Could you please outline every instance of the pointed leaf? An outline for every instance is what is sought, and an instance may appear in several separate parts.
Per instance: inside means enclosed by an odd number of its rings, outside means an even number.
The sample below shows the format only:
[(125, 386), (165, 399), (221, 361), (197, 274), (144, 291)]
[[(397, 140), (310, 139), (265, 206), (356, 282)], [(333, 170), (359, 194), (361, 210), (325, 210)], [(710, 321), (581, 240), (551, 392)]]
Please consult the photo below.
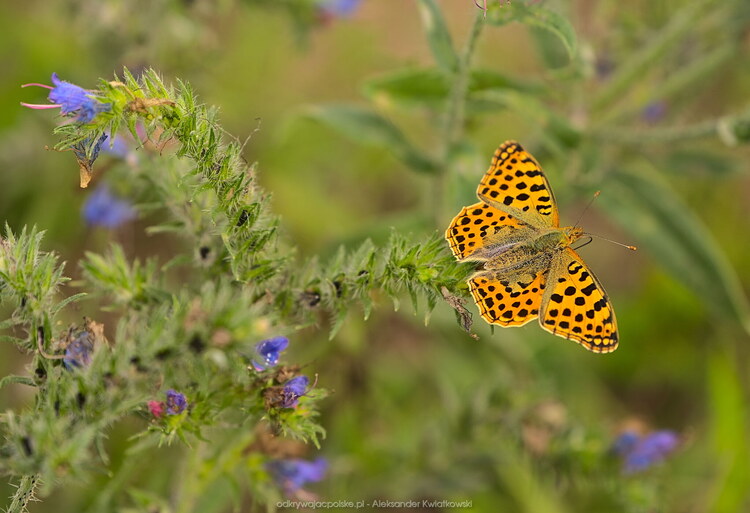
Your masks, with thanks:
[(451, 37), (439, 8), (434, 0), (419, 0), (419, 8), (423, 23), (425, 27), (430, 48), (437, 64), (445, 71), (452, 72), (456, 70), (458, 65), (458, 58), (454, 49)]
[(391, 151), (408, 166), (417, 171), (433, 174), (438, 171), (438, 166), (428, 157), (410, 143), (400, 129), (388, 120), (376, 113), (360, 107), (349, 105), (327, 105), (312, 107), (306, 110), (304, 114), (338, 131), (355, 142), (385, 148)]
[(664, 267), (669, 272), (695, 292), (709, 308), (722, 315), (732, 317), (750, 333), (750, 309), (738, 278), (721, 249), (705, 226), (681, 200), (668, 184), (654, 171), (617, 171), (610, 191), (602, 205), (621, 225), (633, 233)]
[(492, 24), (500, 26), (513, 22), (519, 22), (533, 27), (537, 27), (548, 31), (557, 36), (564, 46), (571, 60), (575, 57), (578, 51), (578, 44), (575, 32), (571, 24), (566, 18), (554, 11), (540, 5), (528, 5), (517, 2), (508, 5), (504, 5), (500, 8), (491, 9), (488, 14), (487, 21)]

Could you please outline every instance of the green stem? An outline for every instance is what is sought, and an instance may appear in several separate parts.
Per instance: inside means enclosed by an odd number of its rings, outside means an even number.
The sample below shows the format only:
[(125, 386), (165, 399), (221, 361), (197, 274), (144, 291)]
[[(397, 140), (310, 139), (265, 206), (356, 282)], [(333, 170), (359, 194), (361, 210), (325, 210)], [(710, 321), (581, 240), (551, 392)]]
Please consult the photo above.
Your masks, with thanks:
[(471, 62), (478, 38), (484, 26), (482, 14), (478, 14), (475, 19), (462, 54), (459, 59), (453, 86), (450, 96), (445, 126), (444, 141), (445, 147), (444, 162), (447, 162), (452, 146), (461, 137), (465, 115), (465, 104), (469, 81)]
[(699, 19), (706, 14), (706, 5), (716, 0), (703, 0), (693, 4), (689, 5), (678, 11), (667, 26), (648, 44), (642, 50), (626, 61), (608, 85), (593, 101), (593, 110), (600, 112), (610, 108), (612, 104), (620, 100), (631, 86), (642, 78), (652, 66), (659, 59), (673, 46), (680, 42), (684, 36), (694, 30)]
[(439, 172), (433, 181), (434, 187), (433, 201), (435, 222), (438, 224), (444, 221), (442, 214), (445, 203), (446, 187), (450, 172), (451, 155), (455, 145), (462, 136), (465, 118), (465, 106), (469, 83), (472, 59), (478, 39), (484, 25), (484, 18), (483, 13), (479, 13), (475, 18), (457, 66), (447, 108), (443, 136), (443, 154)]
[(635, 132), (630, 129), (625, 129), (602, 127), (592, 128), (588, 135), (593, 140), (605, 142), (610, 142), (630, 144), (662, 144), (718, 136), (728, 144), (737, 144), (738, 140), (738, 132), (750, 124), (750, 112), (745, 112), (740, 115), (705, 121), (686, 126), (659, 128)]
[(13, 375), (9, 375), (0, 379), (0, 388), (10, 384), (21, 384), (34, 387), (37, 386), (33, 379), (28, 377), (22, 376)]
[(23, 513), (27, 511), (27, 507), (29, 502), (34, 499), (34, 492), (39, 482), (39, 476), (34, 474), (23, 476), (20, 481), (12, 498), (10, 503), (4, 513)]

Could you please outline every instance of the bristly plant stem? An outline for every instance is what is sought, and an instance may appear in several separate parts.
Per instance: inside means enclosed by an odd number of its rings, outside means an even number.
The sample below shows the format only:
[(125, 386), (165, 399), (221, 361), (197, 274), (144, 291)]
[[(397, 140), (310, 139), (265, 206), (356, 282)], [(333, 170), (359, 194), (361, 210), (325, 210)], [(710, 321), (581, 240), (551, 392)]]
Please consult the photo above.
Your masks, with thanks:
[(39, 482), (39, 476), (35, 474), (23, 476), (20, 480), (16, 490), (7, 509), (3, 510), (6, 513), (25, 513), (27, 510), (28, 503), (34, 499), (34, 492)]
[(662, 144), (717, 136), (726, 143), (731, 145), (747, 139), (745, 133), (750, 125), (750, 112), (746, 112), (739, 115), (699, 122), (692, 125), (656, 128), (635, 132), (630, 129), (624, 129), (605, 127), (599, 127), (591, 131), (589, 135), (592, 139), (600, 141), (629, 144)]
[(465, 106), (469, 83), (471, 63), (478, 39), (484, 25), (483, 13), (479, 12), (475, 18), (462, 53), (458, 60), (458, 65), (454, 77), (446, 113), (443, 137), (443, 152), (440, 172), (434, 180), (434, 197), (433, 201), (435, 221), (437, 225), (443, 222), (442, 214), (445, 203), (446, 183), (450, 175), (451, 158), (455, 145), (462, 136), (465, 118)]

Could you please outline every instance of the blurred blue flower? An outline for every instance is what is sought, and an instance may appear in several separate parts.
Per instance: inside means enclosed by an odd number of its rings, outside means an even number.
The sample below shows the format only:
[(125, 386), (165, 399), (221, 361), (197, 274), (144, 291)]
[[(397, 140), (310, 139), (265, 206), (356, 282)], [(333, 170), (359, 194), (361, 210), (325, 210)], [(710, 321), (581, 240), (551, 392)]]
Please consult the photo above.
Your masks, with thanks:
[(177, 392), (171, 389), (166, 392), (166, 413), (169, 415), (177, 415), (181, 413), (186, 409), (187, 405), (187, 400), (184, 394)]
[(339, 18), (349, 17), (354, 14), (362, 0), (326, 0), (319, 5), (319, 8), (324, 17)]
[(253, 359), (252, 364), (257, 371), (261, 371), (277, 364), (280, 356), (280, 353), (285, 350), (289, 343), (288, 338), (280, 336), (265, 340), (259, 343), (255, 347), (256, 355), (258, 356), (260, 361)]
[(108, 154), (123, 160), (127, 160), (131, 153), (131, 149), (128, 143), (125, 138), (121, 134), (117, 134), (110, 144), (104, 146), (102, 150), (103, 151)]
[(613, 445), (613, 450), (622, 457), (624, 473), (629, 474), (640, 472), (664, 460), (669, 454), (675, 450), (679, 443), (679, 437), (672, 430), (661, 430), (643, 436), (632, 432), (626, 432), (620, 435)]
[(662, 100), (654, 101), (645, 106), (641, 112), (641, 116), (643, 120), (649, 123), (654, 123), (660, 121), (667, 113), (668, 107), (666, 102)]
[(304, 486), (307, 482), (317, 482), (322, 480), (325, 476), (328, 465), (326, 459), (319, 458), (312, 462), (299, 459), (277, 460), (268, 463), (267, 467), (274, 479), (287, 493), (291, 493), (295, 492)]
[(637, 443), (640, 437), (638, 434), (632, 431), (625, 431), (616, 439), (611, 449), (616, 453), (622, 455), (627, 453), (633, 450)]
[(83, 217), (89, 225), (96, 225), (112, 229), (134, 218), (135, 216), (135, 211), (130, 203), (113, 195), (107, 186), (102, 184), (89, 196), (83, 206), (82, 211)]
[(85, 330), (77, 333), (74, 339), (68, 343), (64, 353), (63, 363), (67, 370), (88, 366), (91, 360), (91, 355), (94, 348), (94, 342), (93, 337), (90, 332)]
[(53, 73), (51, 79), (54, 87), (48, 85), (36, 83), (23, 84), (22, 87), (35, 86), (43, 87), (51, 90), (47, 98), (53, 103), (49, 105), (30, 104), (21, 102), (21, 105), (34, 109), (42, 109), (61, 108), (61, 115), (68, 115), (73, 114), (76, 121), (87, 123), (91, 122), (98, 113), (109, 111), (112, 106), (108, 103), (100, 103), (91, 92), (71, 83), (61, 80), (56, 73)]
[(283, 408), (292, 408), (297, 406), (299, 398), (303, 396), (307, 391), (309, 383), (309, 379), (305, 376), (298, 376), (291, 379), (284, 384), (282, 393), (282, 397), (279, 406)]

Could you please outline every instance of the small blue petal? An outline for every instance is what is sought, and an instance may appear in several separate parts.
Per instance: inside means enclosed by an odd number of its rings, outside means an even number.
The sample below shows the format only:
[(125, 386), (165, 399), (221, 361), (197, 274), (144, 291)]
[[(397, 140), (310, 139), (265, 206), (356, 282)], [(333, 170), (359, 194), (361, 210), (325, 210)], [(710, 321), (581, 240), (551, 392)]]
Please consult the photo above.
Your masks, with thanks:
[(102, 151), (106, 153), (124, 160), (128, 158), (131, 154), (131, 150), (127, 142), (124, 137), (119, 134), (117, 134), (110, 144), (103, 146)]
[(306, 391), (309, 383), (309, 379), (305, 376), (298, 376), (287, 381), (284, 385), (284, 390), (289, 393), (294, 394), (297, 396), (302, 396)]
[(93, 146), (91, 150), (91, 158), (88, 158), (87, 153), (88, 149), (92, 142), (92, 138), (91, 137), (84, 139), (72, 146), (72, 150), (79, 162), (85, 162), (90, 168), (97, 158), (103, 143), (108, 137), (106, 134), (102, 134)]
[(256, 370), (264, 370), (277, 364), (280, 357), (280, 353), (285, 350), (289, 343), (288, 337), (275, 337), (270, 339), (262, 341), (255, 346), (255, 350), (258, 356), (258, 360), (253, 359), (252, 363)]
[(337, 17), (348, 17), (354, 14), (362, 0), (326, 0), (321, 7), (325, 12)]
[(640, 438), (639, 435), (634, 432), (630, 431), (626, 431), (617, 438), (613, 444), (612, 449), (615, 453), (622, 455), (627, 453), (633, 450), (637, 443)]
[(643, 120), (647, 122), (654, 123), (660, 121), (667, 113), (667, 103), (663, 101), (654, 101), (645, 106), (641, 114)]
[(299, 397), (303, 396), (307, 392), (309, 380), (306, 376), (299, 376), (289, 380), (284, 384), (282, 394), (282, 399), (280, 402), (279, 406), (283, 408), (292, 408), (297, 406)]
[(91, 335), (88, 331), (81, 331), (76, 336), (68, 345), (64, 353), (63, 363), (67, 370), (88, 366), (91, 360), (91, 354), (94, 348), (94, 344)]
[(106, 185), (101, 185), (89, 196), (83, 206), (82, 213), (84, 218), (88, 224), (100, 226), (112, 229), (117, 227), (135, 217), (135, 211), (130, 203), (114, 196)]
[(289, 493), (297, 491), (309, 482), (316, 482), (322, 480), (325, 476), (328, 466), (325, 459), (321, 458), (311, 462), (299, 459), (279, 460), (273, 461), (268, 464), (269, 470), (278, 484), (282, 486)]

